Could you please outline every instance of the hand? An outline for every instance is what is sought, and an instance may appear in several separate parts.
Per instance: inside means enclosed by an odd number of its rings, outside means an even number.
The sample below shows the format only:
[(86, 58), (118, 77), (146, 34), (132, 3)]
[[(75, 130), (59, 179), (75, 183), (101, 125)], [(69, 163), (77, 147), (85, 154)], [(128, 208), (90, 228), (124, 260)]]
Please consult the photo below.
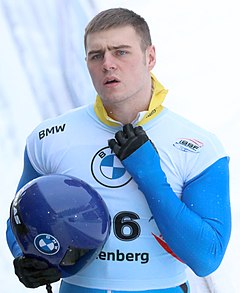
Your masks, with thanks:
[(121, 161), (128, 157), (129, 156), (139, 148), (147, 141), (149, 140), (149, 139), (142, 127), (140, 126), (133, 128), (132, 124), (127, 124), (123, 126), (123, 130), (122, 131), (118, 131), (115, 135), (115, 139), (112, 139), (108, 141), (109, 146), (111, 149)]
[(52, 283), (60, 280), (61, 276), (59, 271), (57, 268), (50, 265), (46, 262), (35, 258), (31, 258), (26, 256), (22, 256), (15, 258), (13, 264), (14, 262), (15, 273), (18, 277), (20, 281), (21, 282), (28, 288), (36, 288), (40, 286)]

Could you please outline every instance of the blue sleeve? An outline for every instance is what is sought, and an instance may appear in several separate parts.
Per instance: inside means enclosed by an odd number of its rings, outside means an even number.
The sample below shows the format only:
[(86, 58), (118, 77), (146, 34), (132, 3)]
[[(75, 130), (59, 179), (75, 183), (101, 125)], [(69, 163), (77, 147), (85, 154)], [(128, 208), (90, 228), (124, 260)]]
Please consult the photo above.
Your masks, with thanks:
[(166, 176), (161, 168), (159, 156), (150, 141), (148, 141), (131, 155), (122, 162), (138, 185), (139, 189), (144, 193), (157, 225), (164, 239), (173, 252), (199, 276), (205, 276), (215, 271), (221, 262), (226, 250), (230, 236), (231, 228), (231, 218), (229, 194), (229, 177), (228, 158), (226, 157), (220, 159), (213, 164), (196, 177), (186, 183), (183, 189), (181, 199), (178, 198), (167, 181)]
[[(24, 185), (33, 179), (38, 177), (41, 176), (33, 167), (29, 159), (26, 149), (25, 148), (24, 157), (24, 166), (22, 175), (19, 183), (17, 189), (17, 191), (21, 189)], [(12, 230), (10, 222), (10, 219), (8, 219), (7, 223), (7, 227), (6, 236), (8, 245), (10, 250), (14, 257), (16, 257), (22, 254), (22, 252), (17, 242)]]

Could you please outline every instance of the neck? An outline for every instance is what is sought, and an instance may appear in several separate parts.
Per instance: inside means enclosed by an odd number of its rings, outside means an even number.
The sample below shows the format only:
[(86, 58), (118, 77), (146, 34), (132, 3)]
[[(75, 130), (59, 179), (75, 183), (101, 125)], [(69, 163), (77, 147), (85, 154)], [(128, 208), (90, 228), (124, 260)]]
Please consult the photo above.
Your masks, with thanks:
[(148, 110), (152, 95), (152, 86), (150, 82), (150, 85), (146, 91), (143, 92), (145, 93), (140, 96), (141, 95), (135, 95), (119, 102), (111, 104), (107, 104), (103, 102), (104, 107), (109, 117), (110, 117), (115, 120), (120, 122), (124, 125), (130, 123), (134, 120), (135, 120), (139, 112)]
[(132, 103), (130, 103), (123, 105), (115, 105), (115, 107), (111, 107), (110, 109), (106, 107), (105, 108), (108, 114), (108, 116), (115, 120), (120, 122), (124, 125), (125, 124), (131, 123), (137, 116), (139, 112), (144, 111), (148, 109), (149, 102), (144, 106), (136, 105), (136, 103), (130, 104)]
[[(162, 111), (164, 107), (162, 105), (168, 91), (158, 82), (154, 75), (152, 75), (152, 83), (153, 81), (152, 93), (149, 94), (150, 100), (150, 104), (144, 108), (145, 107), (137, 108), (139, 110), (131, 109), (129, 116), (126, 114), (127, 110), (123, 110), (123, 115), (122, 112), (116, 113), (119, 115), (114, 115), (115, 113), (110, 113), (112, 109), (118, 109), (115, 107), (111, 108), (107, 108), (108, 112), (106, 110), (106, 106), (103, 105), (103, 101), (99, 95), (96, 98), (94, 106), (94, 110), (97, 116), (101, 122), (109, 126), (114, 127), (119, 126), (118, 122), (116, 123), (108, 119), (109, 116), (110, 115), (115, 120), (121, 121), (122, 124), (127, 124), (125, 123), (131, 122), (137, 118), (137, 113), (142, 111), (147, 110), (146, 114), (138, 121), (138, 125), (142, 125), (146, 123), (158, 115)], [(125, 119), (125, 115), (127, 117), (131, 117), (131, 119)], [(126, 108), (129, 110), (131, 107)], [(132, 105), (136, 106), (136, 103)], [(120, 106), (119, 109), (123, 109)]]

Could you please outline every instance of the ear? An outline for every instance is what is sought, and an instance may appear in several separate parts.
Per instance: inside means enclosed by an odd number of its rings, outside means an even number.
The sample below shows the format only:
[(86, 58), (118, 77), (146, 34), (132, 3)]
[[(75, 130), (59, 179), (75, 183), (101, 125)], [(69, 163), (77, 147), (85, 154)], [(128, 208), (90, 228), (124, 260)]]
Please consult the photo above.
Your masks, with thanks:
[(156, 63), (156, 54), (155, 47), (152, 45), (148, 47), (146, 51), (146, 59), (147, 63), (146, 63), (148, 67), (149, 71), (151, 71), (154, 67)]

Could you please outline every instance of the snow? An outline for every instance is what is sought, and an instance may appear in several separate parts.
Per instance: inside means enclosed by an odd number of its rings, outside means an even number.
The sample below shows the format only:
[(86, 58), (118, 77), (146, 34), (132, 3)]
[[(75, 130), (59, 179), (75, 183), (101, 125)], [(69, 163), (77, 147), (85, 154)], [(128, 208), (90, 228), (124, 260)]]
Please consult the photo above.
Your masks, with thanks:
[[(135, 1), (105, 0), (95, 2), (96, 11), (112, 7), (126, 7), (132, 9), (143, 16), (148, 21), (152, 34), (152, 38), (157, 50), (157, 63), (154, 73), (169, 91), (165, 102), (166, 106), (213, 132), (220, 138), (230, 157), (232, 221), (232, 234), (227, 252), (219, 269), (208, 278), (204, 280), (198, 278), (191, 274), (193, 284), (207, 282), (215, 286), (216, 293), (238, 292), (239, 281), (240, 213), (239, 180), (240, 168), (239, 156), (240, 142), (239, 134), (240, 126), (239, 92), (240, 60), (239, 54), (240, 50), (239, 32), (240, 22), (238, 1), (232, 0), (214, 0), (210, 1), (174, 0), (165, 1), (161, 0), (141, 0)], [(12, 1), (0, 0), (0, 33), (1, 37), (0, 56), (0, 165), (1, 193), (0, 197), (1, 215), (0, 235), (1, 249), (0, 280), (2, 293), (15, 292), (31, 292), (19, 282), (14, 274), (12, 263), (12, 257), (7, 246), (5, 238), (5, 223), (9, 213), (9, 207), (15, 191), (22, 169), (22, 158), (26, 137), (39, 122), (44, 118), (58, 114), (54, 108), (52, 100), (48, 100), (46, 92), (40, 88), (45, 107), (49, 106), (50, 112), (43, 112), (39, 105), (42, 101), (40, 95), (36, 98), (36, 87), (45, 86), (41, 81), (37, 66), (29, 68), (32, 64), (27, 64), (30, 75), (26, 73), (22, 59), (13, 37), (13, 33), (7, 22), (4, 5)], [(63, 85), (56, 59), (51, 65), (49, 77), (61, 84), (59, 91), (53, 86), (54, 95), (64, 96), (57, 101), (60, 105), (60, 112), (71, 107), (67, 90)], [(65, 61), (69, 63), (65, 68), (68, 73), (68, 84), (72, 79), (74, 83), (70, 89), (77, 95), (84, 95), (78, 87), (76, 66), (69, 66), (77, 63), (75, 60), (69, 60), (69, 55), (65, 55)], [(89, 83), (89, 77), (84, 74), (79, 74), (79, 83), (84, 84)], [(66, 46), (69, 51), (72, 45), (77, 45), (79, 31), (75, 31), (74, 41)], [(23, 36), (24, 28), (20, 22), (15, 29), (18, 35)], [(39, 33), (31, 40), (43, 46)], [(40, 58), (48, 58), (49, 51), (43, 49)], [(39, 0), (35, 2), (40, 9), (47, 2)], [(89, 18), (92, 14), (91, 7), (84, 8)], [(76, 57), (81, 58), (81, 65), (84, 69), (84, 56), (78, 56), (75, 50)], [(48, 30), (56, 30), (56, 26), (52, 28), (52, 24), (48, 22)], [(193, 293), (205, 293), (201, 290), (193, 288)], [(45, 292), (45, 288), (35, 289), (35, 292)], [(35, 77), (33, 84), (29, 81), (31, 74)], [(26, 0), (20, 3), (27, 5), (30, 1)], [(75, 76), (68, 72), (72, 67)], [(24, 18), (28, 17), (27, 10), (20, 10), (25, 11)], [(72, 2), (79, 9), (77, 5), (78, 0)], [(48, 69), (46, 61), (44, 69)], [(42, 9), (43, 17), (46, 10)], [(47, 12), (53, 12), (50, 7)], [(79, 102), (86, 102), (86, 98)], [(53, 289), (58, 289), (56, 284)]]

